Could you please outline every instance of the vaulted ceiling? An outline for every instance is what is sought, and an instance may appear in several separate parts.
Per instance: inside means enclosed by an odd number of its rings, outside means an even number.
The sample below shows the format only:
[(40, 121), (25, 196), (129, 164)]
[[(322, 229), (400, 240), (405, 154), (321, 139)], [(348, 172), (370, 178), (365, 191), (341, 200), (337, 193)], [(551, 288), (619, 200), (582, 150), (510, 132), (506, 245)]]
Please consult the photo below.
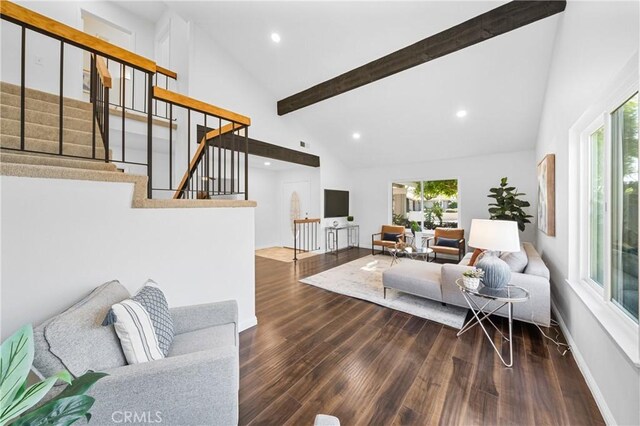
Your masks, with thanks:
[[(363, 167), (388, 163), (392, 152), (402, 156), (404, 162), (477, 155), (487, 153), (534, 149), (558, 19), (556, 15), (500, 36), (289, 114), (287, 119), (294, 119), (319, 141), (335, 150), (351, 164)], [(198, 24), (225, 49), (272, 94), (274, 113), (278, 100), (378, 58), (501, 5), (505, 1), (353, 2), (178, 2), (170, 4), (185, 17)], [(280, 34), (282, 40), (277, 45), (269, 39), (272, 32)], [(456, 112), (463, 109), (467, 111), (467, 117), (457, 118)], [(352, 138), (354, 131), (361, 134), (359, 141)]]

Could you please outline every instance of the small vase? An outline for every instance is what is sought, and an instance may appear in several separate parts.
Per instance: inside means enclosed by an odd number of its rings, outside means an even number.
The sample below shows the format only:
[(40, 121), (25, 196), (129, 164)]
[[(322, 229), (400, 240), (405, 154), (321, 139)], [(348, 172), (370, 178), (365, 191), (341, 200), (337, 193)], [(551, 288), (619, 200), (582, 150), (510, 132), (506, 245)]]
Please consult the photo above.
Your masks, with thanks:
[(469, 277), (463, 276), (463, 282), (464, 286), (470, 289), (474, 290), (478, 288), (480, 283), (480, 278)]

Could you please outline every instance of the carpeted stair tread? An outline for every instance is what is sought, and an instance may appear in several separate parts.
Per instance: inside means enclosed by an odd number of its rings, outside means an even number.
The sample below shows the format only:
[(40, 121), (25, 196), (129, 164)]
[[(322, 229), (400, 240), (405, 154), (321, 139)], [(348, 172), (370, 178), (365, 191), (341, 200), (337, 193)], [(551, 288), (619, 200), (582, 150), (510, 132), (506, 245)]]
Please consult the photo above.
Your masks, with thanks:
[[(25, 122), (25, 137), (29, 138), (53, 141), (59, 142), (59, 126), (48, 126), (30, 122)], [(81, 145), (92, 145), (93, 141), (93, 133), (63, 128), (63, 142)], [(21, 131), (20, 121), (3, 117), (0, 121), (0, 134), (6, 135), (19, 136)], [(96, 146), (101, 146), (101, 141), (98, 136), (98, 132), (96, 132)]]
[[(59, 101), (59, 95), (29, 88), (25, 88), (25, 96), (26, 98), (38, 100), (58, 105)], [(92, 107), (90, 103), (75, 99), (64, 97), (64, 102), (66, 106), (91, 111)], [(19, 85), (15, 85), (5, 82), (0, 82), (0, 91), (2, 95), (9, 94), (20, 96), (21, 92)]]
[[(29, 109), (25, 109), (26, 123), (35, 123), (48, 126), (59, 127), (59, 116), (56, 110), (56, 114), (39, 111)], [(92, 123), (89, 116), (88, 119), (63, 116), (63, 127), (66, 129), (88, 132), (93, 132)], [(9, 105), (0, 105), (0, 117), (13, 120), (20, 120), (20, 108)]]
[[(32, 110), (57, 115), (59, 112), (59, 104), (26, 97), (25, 100), (25, 110)], [(70, 117), (80, 119), (85, 119), (90, 121), (92, 116), (92, 109), (77, 108), (68, 104), (65, 99), (65, 103), (63, 111), (63, 117)], [(0, 92), (0, 104), (21, 108), (20, 96), (4, 92)]]
[[(25, 138), (25, 150), (44, 153), (57, 154), (59, 151), (59, 143), (56, 141), (45, 140), (33, 138)], [(81, 145), (64, 142), (63, 147), (63, 152), (65, 155), (82, 157), (87, 158), (92, 158), (92, 146), (86, 145)], [(0, 147), (5, 148), (20, 149), (20, 137), (12, 135), (0, 134)], [(96, 148), (96, 159), (104, 158), (104, 147), (97, 145)]]
[(4, 163), (23, 164), (46, 166), (64, 167), (90, 170), (109, 171), (115, 172), (119, 171), (115, 164), (96, 160), (84, 160), (50, 155), (42, 154), (16, 153), (9, 151), (0, 151), (0, 162)]

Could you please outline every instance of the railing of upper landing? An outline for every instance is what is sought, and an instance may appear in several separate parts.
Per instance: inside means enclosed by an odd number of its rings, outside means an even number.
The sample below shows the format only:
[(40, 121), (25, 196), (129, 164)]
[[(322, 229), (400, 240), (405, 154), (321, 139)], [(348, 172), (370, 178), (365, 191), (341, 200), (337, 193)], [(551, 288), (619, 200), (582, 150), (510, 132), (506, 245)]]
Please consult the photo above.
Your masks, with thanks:
[[(16, 58), (19, 75), (14, 82), (19, 88), (19, 110), (20, 124), (19, 143), (2, 148), (30, 152), (44, 152), (55, 155), (103, 160), (123, 165), (124, 170), (148, 175), (148, 198), (169, 198), (176, 192), (183, 194), (180, 198), (197, 198), (202, 189), (192, 180), (195, 173), (209, 187), (222, 186), (223, 190), (207, 190), (207, 197), (242, 195), (248, 200), (247, 143), (247, 128), (250, 124), (250, 118), (171, 91), (169, 82), (178, 78), (177, 74), (144, 57), (11, 2), (2, 0), (0, 4), (0, 18), (15, 25), (15, 37), (10, 37), (17, 55), (6, 55), (7, 58)], [(59, 135), (57, 142), (48, 140), (45, 149), (40, 141), (35, 141), (26, 126), (27, 94), (32, 82), (26, 82), (32, 62), (26, 60), (30, 48), (38, 48), (33, 41), (34, 34), (38, 37), (47, 39), (47, 46), (54, 43), (58, 56), (59, 71), (49, 70), (54, 80), (59, 77), (54, 89), (48, 87), (45, 92), (56, 92), (58, 105), (49, 113), (57, 115)], [(68, 125), (75, 118), (69, 109), (75, 102), (67, 97), (76, 88), (70, 88), (66, 74), (76, 75), (77, 71), (65, 58), (77, 56), (77, 51), (81, 51), (90, 65), (85, 65), (84, 83), (92, 106), (91, 131), (70, 129)], [(207, 149), (201, 149), (193, 131), (200, 123), (211, 132), (230, 136), (234, 142), (228, 143), (222, 139), (203, 145)], [(214, 168), (215, 163), (219, 165), (215, 175), (203, 172)], [(236, 136), (244, 138), (244, 147), (236, 140)], [(83, 145), (78, 145), (83, 138), (87, 138)]]

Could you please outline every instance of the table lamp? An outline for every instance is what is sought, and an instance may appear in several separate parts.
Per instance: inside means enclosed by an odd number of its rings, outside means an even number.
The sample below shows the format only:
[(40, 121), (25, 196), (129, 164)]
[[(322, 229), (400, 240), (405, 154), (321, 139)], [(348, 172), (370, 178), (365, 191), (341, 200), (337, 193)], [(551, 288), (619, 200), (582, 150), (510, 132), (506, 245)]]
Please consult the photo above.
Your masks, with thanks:
[(519, 252), (520, 248), (519, 233), (516, 221), (511, 221), (480, 219), (473, 219), (471, 225), (470, 236), (468, 246), (484, 250), (483, 256), (475, 266), (484, 271), (483, 285), (492, 288), (501, 288), (507, 285), (511, 278), (511, 269), (503, 260), (499, 258), (499, 252)]

